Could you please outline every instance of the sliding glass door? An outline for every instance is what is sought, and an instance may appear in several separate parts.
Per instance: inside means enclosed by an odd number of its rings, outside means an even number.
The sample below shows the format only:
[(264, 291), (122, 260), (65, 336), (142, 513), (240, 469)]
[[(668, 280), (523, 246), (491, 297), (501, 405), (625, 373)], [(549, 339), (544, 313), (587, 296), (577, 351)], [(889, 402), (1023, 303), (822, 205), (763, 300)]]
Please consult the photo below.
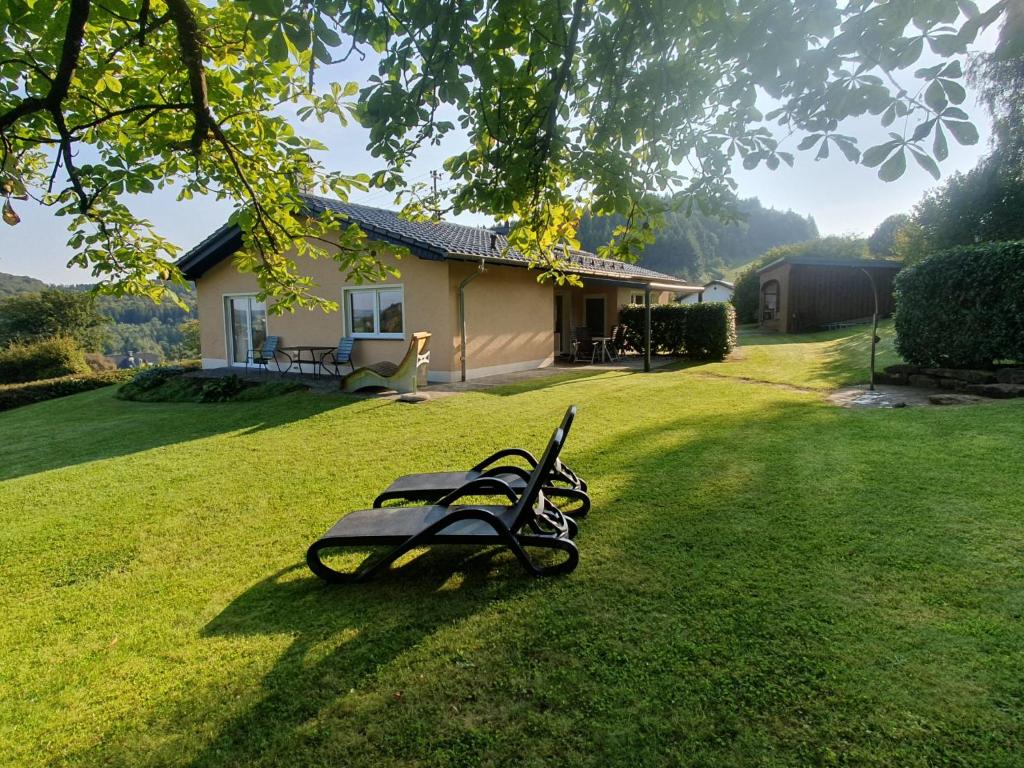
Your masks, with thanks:
[(232, 296), (225, 298), (228, 335), (228, 351), (230, 365), (246, 365), (250, 350), (258, 350), (267, 338), (267, 317), (265, 304), (254, 296)]

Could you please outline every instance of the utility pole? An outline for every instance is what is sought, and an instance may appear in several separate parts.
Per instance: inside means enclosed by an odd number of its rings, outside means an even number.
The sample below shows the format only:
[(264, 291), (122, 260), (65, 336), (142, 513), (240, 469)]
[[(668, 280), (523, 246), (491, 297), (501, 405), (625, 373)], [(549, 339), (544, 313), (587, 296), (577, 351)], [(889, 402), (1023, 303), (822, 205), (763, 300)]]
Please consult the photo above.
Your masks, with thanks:
[(438, 182), (440, 174), (437, 170), (431, 170), (432, 188), (432, 203), (435, 221), (440, 221), (440, 211), (438, 193)]

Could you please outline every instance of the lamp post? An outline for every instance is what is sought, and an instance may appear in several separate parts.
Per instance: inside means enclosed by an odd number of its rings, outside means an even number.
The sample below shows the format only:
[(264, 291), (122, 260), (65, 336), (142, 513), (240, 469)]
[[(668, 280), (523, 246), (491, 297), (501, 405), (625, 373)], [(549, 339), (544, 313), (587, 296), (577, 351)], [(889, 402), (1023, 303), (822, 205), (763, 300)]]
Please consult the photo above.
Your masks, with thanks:
[(877, 343), (880, 339), (877, 335), (877, 331), (879, 307), (879, 301), (877, 287), (874, 277), (867, 268), (860, 268), (868, 278), (871, 283), (874, 301), (874, 308), (871, 343), (870, 364), (870, 374), (869, 391), (875, 391), (875, 370), (876, 348)]

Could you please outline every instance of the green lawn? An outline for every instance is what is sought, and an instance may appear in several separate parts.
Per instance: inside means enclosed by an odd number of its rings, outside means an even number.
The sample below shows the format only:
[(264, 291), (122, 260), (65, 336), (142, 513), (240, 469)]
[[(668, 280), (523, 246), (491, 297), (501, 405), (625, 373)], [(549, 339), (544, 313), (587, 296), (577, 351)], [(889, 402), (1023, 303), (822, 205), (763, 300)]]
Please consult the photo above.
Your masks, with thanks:
[[(213, 405), (128, 403), (102, 390), (0, 414), (0, 764), (7, 766), (579, 766), (1021, 765), (1024, 748), (1024, 472), (1024, 402), (962, 408), (853, 411), (827, 406), (820, 393), (765, 385), (754, 378), (820, 389), (853, 378), (858, 333), (799, 339), (749, 337), (740, 361), (644, 374), (613, 372), (446, 398), (419, 405), (297, 394), (255, 403)], [(379, 582), (350, 587), (326, 587), (305, 571), (305, 546), (347, 510), (365, 505), (398, 473), (467, 464), (505, 443), (540, 448), (569, 402), (581, 406), (565, 457), (590, 480), (595, 509), (580, 527), (581, 567), (566, 578), (530, 580), (508, 554), (449, 551), (419, 555)]]

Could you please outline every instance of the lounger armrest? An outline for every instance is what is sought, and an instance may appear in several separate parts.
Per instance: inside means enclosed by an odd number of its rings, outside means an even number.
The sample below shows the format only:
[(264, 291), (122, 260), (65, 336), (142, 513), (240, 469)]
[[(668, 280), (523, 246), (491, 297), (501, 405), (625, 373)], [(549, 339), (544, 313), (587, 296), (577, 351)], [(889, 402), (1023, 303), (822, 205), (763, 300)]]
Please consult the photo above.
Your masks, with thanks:
[(503, 474), (511, 474), (523, 480), (528, 482), (530, 478), (530, 473), (520, 467), (512, 465), (501, 465), (492, 467), (481, 473), (481, 477), (499, 477)]
[(479, 477), (464, 484), (457, 489), (435, 502), (436, 506), (450, 506), (459, 499), (469, 496), (480, 496), (501, 495), (507, 497), (512, 504), (518, 501), (518, 497), (507, 483), (496, 477)]
[(527, 461), (532, 469), (537, 466), (537, 459), (528, 450), (517, 448), (507, 448), (496, 452), (477, 464), (471, 469), (474, 471), (482, 471), (488, 466), (499, 459), (511, 456), (520, 457)]

